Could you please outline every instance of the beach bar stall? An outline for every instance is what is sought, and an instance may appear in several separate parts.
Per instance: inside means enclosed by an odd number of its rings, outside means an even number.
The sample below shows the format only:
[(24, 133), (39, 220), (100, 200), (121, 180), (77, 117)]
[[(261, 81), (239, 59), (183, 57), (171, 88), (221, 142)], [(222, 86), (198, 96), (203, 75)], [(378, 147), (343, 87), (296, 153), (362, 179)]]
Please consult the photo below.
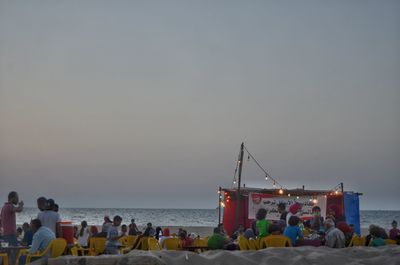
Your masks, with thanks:
[(306, 220), (312, 218), (312, 208), (318, 205), (321, 209), (321, 214), (324, 219), (329, 212), (334, 212), (336, 219), (345, 221), (349, 224), (354, 224), (356, 233), (360, 234), (359, 197), (360, 193), (345, 191), (293, 189), (264, 189), (243, 187), (238, 192), (237, 188), (232, 189), (224, 188), (220, 188), (219, 193), (219, 197), (220, 222), (222, 222), (226, 231), (230, 235), (234, 232), (239, 224), (241, 224), (248, 228), (254, 220), (258, 209), (263, 208), (267, 210), (267, 219), (272, 221), (279, 220), (280, 214), (277, 208), (279, 203), (285, 203), (287, 209), (293, 204), (297, 202), (302, 204), (301, 219)]
[[(298, 202), (303, 206), (299, 217), (304, 220), (312, 219), (312, 208), (318, 205), (321, 209), (321, 214), (324, 218), (329, 214), (333, 214), (337, 220), (342, 220), (354, 225), (356, 233), (360, 234), (359, 196), (363, 194), (350, 191), (345, 191), (343, 183), (340, 183), (330, 190), (308, 190), (303, 187), (299, 189), (289, 189), (285, 188), (273, 177), (265, 170), (249, 151), (242, 142), (233, 179), (233, 184), (232, 188), (223, 188), (219, 187), (219, 223), (223, 223), (226, 232), (230, 235), (236, 230), (239, 224), (249, 228), (254, 220), (257, 212), (260, 208), (267, 209), (267, 214), (266, 219), (273, 221), (281, 219), (278, 210), (278, 204), (285, 203), (287, 211), (292, 204)], [(246, 151), (248, 160), (253, 160), (256, 165), (264, 172), (266, 181), (271, 181), (273, 185), (273, 189), (255, 188), (251, 188), (242, 186), (242, 176), (243, 158)]]

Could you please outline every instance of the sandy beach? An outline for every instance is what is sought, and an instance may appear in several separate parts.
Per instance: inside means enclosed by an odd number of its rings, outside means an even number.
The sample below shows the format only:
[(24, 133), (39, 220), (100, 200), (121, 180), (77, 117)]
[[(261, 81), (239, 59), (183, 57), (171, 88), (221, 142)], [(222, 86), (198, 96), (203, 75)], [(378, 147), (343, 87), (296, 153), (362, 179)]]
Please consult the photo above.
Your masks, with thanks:
[(48, 265), (75, 265), (83, 264), (90, 265), (98, 264), (105, 265), (112, 264), (116, 265), (123, 264), (154, 264), (167, 265), (171, 264), (178, 265), (191, 264), (191, 265), (214, 264), (226, 265), (235, 264), (255, 264), (277, 265), (281, 264), (290, 265), (336, 265), (340, 264), (363, 265), (361, 264), (370, 265), (375, 264), (396, 265), (400, 264), (400, 246), (386, 246), (378, 248), (364, 247), (359, 247), (339, 249), (332, 249), (324, 247), (269, 248), (257, 251), (208, 251), (200, 254), (184, 251), (132, 251), (125, 255), (104, 255), (96, 257), (77, 257), (65, 256), (54, 259), (49, 259)]

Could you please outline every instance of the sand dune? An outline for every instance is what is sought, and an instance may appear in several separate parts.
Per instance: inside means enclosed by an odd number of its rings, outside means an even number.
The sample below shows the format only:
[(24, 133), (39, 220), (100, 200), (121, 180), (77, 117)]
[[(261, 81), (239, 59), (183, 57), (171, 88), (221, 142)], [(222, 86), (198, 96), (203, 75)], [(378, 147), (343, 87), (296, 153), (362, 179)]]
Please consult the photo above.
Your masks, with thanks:
[(104, 265), (150, 264), (157, 265), (185, 265), (183, 264), (198, 265), (209, 264), (230, 265), (234, 264), (259, 265), (263, 264), (268, 265), (330, 265), (348, 264), (355, 265), (381, 265), (400, 265), (400, 246), (387, 246), (378, 248), (366, 247), (359, 247), (340, 249), (332, 249), (324, 247), (270, 248), (257, 251), (210, 251), (200, 254), (183, 251), (132, 251), (125, 255), (106, 255), (95, 257), (76, 257), (66, 256), (55, 259), (49, 259), (48, 265), (78, 265), (82, 264), (89, 265), (93, 265), (97, 264)]

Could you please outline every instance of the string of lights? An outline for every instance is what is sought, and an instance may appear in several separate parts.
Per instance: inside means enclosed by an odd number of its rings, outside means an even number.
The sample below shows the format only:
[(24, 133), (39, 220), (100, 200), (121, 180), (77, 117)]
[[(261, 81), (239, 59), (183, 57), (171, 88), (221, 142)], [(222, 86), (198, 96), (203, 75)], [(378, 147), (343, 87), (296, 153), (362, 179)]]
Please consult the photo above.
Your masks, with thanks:
[[(248, 161), (250, 157), (251, 158), (259, 168), (263, 171), (265, 175), (265, 179), (266, 181), (271, 180), (273, 183), (273, 187), (276, 188), (276, 186), (279, 186), (281, 191), (283, 188), (283, 186), (274, 178), (267, 172), (255, 158), (249, 151), (245, 145), (244, 148), (248, 155)], [(283, 194), (283, 191), (282, 192)]]

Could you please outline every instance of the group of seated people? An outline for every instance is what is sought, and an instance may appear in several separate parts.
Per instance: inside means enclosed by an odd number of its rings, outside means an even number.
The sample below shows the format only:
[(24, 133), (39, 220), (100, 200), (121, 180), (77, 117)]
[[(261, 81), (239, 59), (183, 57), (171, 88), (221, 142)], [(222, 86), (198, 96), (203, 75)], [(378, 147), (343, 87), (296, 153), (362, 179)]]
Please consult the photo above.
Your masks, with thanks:
[[(297, 246), (308, 245), (317, 246), (324, 245), (333, 248), (341, 248), (349, 246), (352, 239), (355, 234), (354, 225), (348, 224), (339, 218), (335, 218), (335, 211), (328, 210), (325, 221), (321, 214), (321, 208), (315, 205), (312, 209), (313, 218), (304, 221), (296, 215), (301, 212), (301, 204), (295, 203), (289, 207), (289, 211), (286, 213), (286, 205), (282, 204), (278, 205), (278, 210), (281, 214), (280, 220), (271, 222), (266, 219), (267, 211), (261, 207), (256, 215), (256, 219), (248, 229), (244, 229), (243, 224), (239, 226), (232, 236), (233, 241), (240, 235), (248, 239), (252, 238), (257, 239), (261, 239), (269, 235), (283, 235), (290, 239), (292, 246)], [(395, 240), (399, 245), (400, 241), (400, 231), (397, 227), (397, 222), (393, 221), (389, 236), (383, 228), (372, 224), (370, 228), (370, 234), (366, 237), (365, 246), (381, 246), (386, 244), (385, 239), (390, 239)]]

